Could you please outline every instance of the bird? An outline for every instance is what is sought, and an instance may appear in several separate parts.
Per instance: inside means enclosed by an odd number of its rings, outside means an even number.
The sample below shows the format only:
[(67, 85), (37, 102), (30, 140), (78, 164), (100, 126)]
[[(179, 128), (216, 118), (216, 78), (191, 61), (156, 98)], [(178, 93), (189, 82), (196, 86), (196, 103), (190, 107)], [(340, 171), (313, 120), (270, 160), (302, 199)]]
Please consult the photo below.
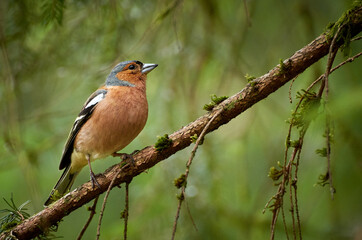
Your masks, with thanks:
[(143, 129), (146, 123), (148, 116), (148, 104), (146, 94), (146, 84), (147, 74), (157, 67), (159, 64), (145, 63), (135, 60), (121, 62), (114, 67), (106, 79), (104, 84), (93, 93), (89, 97), (75, 120), (65, 144), (59, 166), (59, 170), (63, 170), (62, 175), (52, 190), (44, 205), (47, 206), (54, 202), (61, 196), (70, 191), (76, 177), (83, 168), (88, 164), (93, 188), (98, 184), (91, 166), (91, 162), (95, 160), (104, 158), (110, 155), (117, 156), (118, 152), (128, 145)]

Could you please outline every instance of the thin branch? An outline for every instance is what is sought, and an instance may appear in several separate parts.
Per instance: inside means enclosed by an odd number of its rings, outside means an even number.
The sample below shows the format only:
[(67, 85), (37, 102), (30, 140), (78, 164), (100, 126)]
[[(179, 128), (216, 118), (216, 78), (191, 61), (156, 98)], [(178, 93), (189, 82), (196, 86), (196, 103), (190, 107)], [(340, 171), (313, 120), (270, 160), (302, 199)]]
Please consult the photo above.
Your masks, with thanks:
[(271, 233), (270, 240), (274, 240), (275, 234), (275, 229), (277, 218), (277, 217), (279, 214), (280, 208), (277, 208), (274, 212), (273, 210), (273, 214), (271, 228)]
[(338, 50), (338, 45), (336, 49), (335, 47), (336, 47), (337, 36), (338, 37), (341, 30), (345, 25), (344, 23), (343, 25), (339, 26), (339, 27), (333, 38), (330, 46), (329, 47), (328, 59), (326, 69), (324, 76), (324, 81), (323, 81), (318, 94), (318, 97), (321, 98), (323, 92), (325, 87), (326, 87), (326, 95), (328, 95), (328, 77), (334, 61), (336, 55)]
[(206, 133), (206, 132), (210, 126), (210, 125), (214, 120), (222, 111), (222, 109), (219, 109), (208, 122), (197, 139), (195, 143), (195, 145), (191, 152), (191, 155), (187, 163), (184, 177), (185, 181), (181, 189), (181, 192), (179, 198), (178, 206), (174, 222), (173, 228), (172, 235), (171, 239), (174, 240), (177, 227), (177, 223), (178, 221), (182, 203), (185, 197), (185, 191), (187, 183), (187, 179), (189, 174), (190, 168), (198, 147), (203, 140)]
[[(297, 184), (296, 184), (298, 180), (298, 174), (300, 158), (301, 151), (299, 151), (297, 157), (296, 165), (295, 170), (294, 176), (295, 180), (295, 184), (293, 184), (294, 188), (294, 194), (295, 206), (297, 221), (298, 227), (299, 239), (302, 240), (301, 225), (300, 217), (299, 212), (299, 208), (297, 194)], [(303, 142), (303, 139), (302, 140)]]
[(119, 168), (117, 173), (114, 176), (112, 180), (109, 185), (104, 198), (102, 206), (100, 213), (97, 229), (97, 232), (96, 239), (99, 240), (100, 234), (100, 232), (101, 224), (104, 212), (106, 204), (110, 191), (111, 190), (114, 183), (119, 174), (122, 172), (123, 168), (122, 166), (121, 168)]
[(333, 184), (333, 181), (331, 167), (331, 140), (330, 135), (331, 137), (330, 128), (330, 116), (327, 112), (326, 121), (326, 141), (327, 149), (326, 147), (327, 166), (327, 170), (329, 185), (331, 197), (332, 201), (334, 198), (334, 193), (336, 192), (335, 188)]
[(81, 240), (92, 219), (96, 213), (96, 207), (99, 197), (98, 195), (94, 200), (92, 207), (88, 208), (88, 209), (90, 212), (89, 218), (88, 219), (81, 231), (77, 238), (77, 240)]
[(187, 210), (188, 213), (193, 226), (196, 232), (197, 230), (198, 232), (198, 229), (194, 220), (191, 213), (188, 203), (187, 199), (183, 200), (185, 201)]
[(352, 38), (351, 41), (357, 41), (361, 39), (362, 39), (362, 36), (357, 36), (359, 37)]
[[(287, 240), (289, 237), (284, 211), (284, 195), (286, 191), (286, 187), (289, 183), (289, 192), (291, 207), (291, 212), (293, 224), (293, 235), (296, 240), (296, 232), (295, 217), (294, 212), (295, 208), (293, 204), (293, 200), (292, 185), (296, 185), (296, 181), (292, 177), (292, 169), (295, 164), (299, 164), (299, 159), (303, 144), (303, 140), (308, 124), (304, 127), (305, 129), (300, 131), (300, 135), (297, 146), (295, 146), (292, 155), (287, 163), (287, 154), (290, 147), (290, 137), (293, 125), (292, 122), (289, 127), (287, 138), (286, 148), (284, 154), (284, 165), (282, 170), (283, 172), (283, 176), (282, 180), (279, 184), (278, 190), (276, 194), (271, 198), (265, 206), (263, 213), (264, 213), (266, 208), (268, 208), (274, 199), (274, 203), (270, 206), (273, 207), (273, 213), (271, 225), (271, 230), (270, 239), (273, 240), (275, 236), (275, 228), (278, 216), (281, 208), (283, 224), (285, 231)], [(299, 217), (299, 213), (297, 213), (297, 223), (300, 227)], [(297, 158), (297, 163), (296, 163), (295, 159)], [(294, 178), (296, 179), (297, 174)]]
[[(346, 64), (352, 62), (362, 55), (362, 52), (359, 53), (349, 58), (342, 62), (332, 69), (331, 68), (330, 73), (334, 73), (333, 72), (341, 67)], [(319, 77), (313, 82), (309, 86), (306, 90), (306, 92), (308, 92), (318, 83), (323, 79), (325, 78), (325, 74), (323, 74)], [(298, 110), (305, 97), (305, 95), (302, 95), (294, 111), (295, 112)], [(291, 127), (290, 125), (288, 136), (288, 140), (290, 140), (291, 130), (292, 125)]]
[(128, 224), (129, 208), (129, 186), (130, 182), (126, 182), (126, 188), (125, 192), (126, 190), (125, 199), (125, 209), (122, 215), (122, 216), (124, 219), (124, 240), (127, 240), (127, 228)]
[[(295, 158), (295, 156), (293, 160), (292, 158), (292, 164), (290, 165), (289, 180), (289, 196), (290, 204), (291, 204), (290, 208), (292, 223), (292, 227), (293, 239), (296, 239), (296, 229), (294, 209), (293, 194), (293, 190), (292, 192), (293, 186), (293, 178), (292, 169)], [(299, 147), (295, 149), (297, 153), (297, 156), (300, 151)]]
[(292, 98), (291, 93), (293, 85), (295, 81), (296, 77), (294, 78), (293, 78), (289, 87), (289, 91), (288, 94), (289, 98), (289, 102), (292, 103)]
[(357, 54), (351, 57), (350, 57), (344, 61), (339, 64), (330, 71), (330, 73), (334, 72), (336, 70), (347, 63), (353, 62), (354, 60), (362, 55), (362, 52), (361, 52)]
[[(283, 204), (284, 200), (285, 199), (281, 198), (280, 203), (281, 206), (280, 207), (282, 215), (283, 224), (285, 231), (286, 235), (286, 239), (289, 240), (289, 237), (287, 225), (285, 215), (284, 206)], [(273, 237), (270, 239), (274, 239), (275, 232), (275, 228), (278, 214), (278, 212), (274, 222), (274, 226), (272, 227), (273, 231), (271, 235)]]
[[(335, 188), (334, 188), (332, 175), (331, 168), (331, 162), (330, 155), (331, 157), (331, 152), (330, 125), (330, 118), (329, 113), (327, 113), (326, 120), (326, 141), (327, 149), (326, 147), (327, 153), (327, 171), (329, 184), (330, 188), (331, 198), (334, 199)], [(325, 74), (324, 74), (319, 78), (315, 81), (319, 80), (318, 81), (322, 79), (323, 78), (327, 79), (326, 75), (327, 71), (329, 72), (328, 75), (345, 64), (353, 61), (362, 55), (362, 52), (360, 52), (337, 65), (337, 66), (330, 70), (327, 69)], [(325, 104), (328, 100), (328, 91), (326, 91), (326, 99)], [(354, 39), (357, 40), (361, 38), (361, 37)]]
[[(337, 66), (330, 70), (330, 73), (334, 73), (333, 72), (341, 67), (347, 63), (353, 62), (356, 59), (362, 55), (362, 52), (361, 52), (357, 54), (351, 57), (350, 57), (344, 61), (337, 65)], [(319, 78), (314, 81), (307, 89), (306, 91), (309, 91), (313, 86), (314, 88), (314, 85), (320, 81), (325, 78), (325, 74), (322, 74)]]
[[(331, 198), (334, 199), (334, 195), (335, 189), (333, 185), (332, 174), (330, 166), (330, 154), (331, 150), (330, 139), (330, 115), (327, 107), (329, 95), (329, 75), (332, 68), (333, 63), (338, 50), (338, 47), (334, 49), (335, 44), (337, 37), (342, 28), (346, 25), (344, 24), (340, 26), (339, 27), (334, 37), (330, 46), (328, 57), (328, 60), (324, 78), (325, 91), (324, 104), (325, 109), (326, 113), (326, 141), (327, 149), (326, 147), (327, 153), (327, 165), (328, 177), (330, 188)], [(323, 91), (322, 87), (318, 95), (321, 97)]]

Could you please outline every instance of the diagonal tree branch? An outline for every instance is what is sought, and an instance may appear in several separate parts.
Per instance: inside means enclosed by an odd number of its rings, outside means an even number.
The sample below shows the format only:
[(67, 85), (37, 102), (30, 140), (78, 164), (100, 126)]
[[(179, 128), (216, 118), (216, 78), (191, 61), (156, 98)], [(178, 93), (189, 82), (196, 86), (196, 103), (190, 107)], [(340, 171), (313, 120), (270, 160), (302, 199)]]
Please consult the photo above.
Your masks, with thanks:
[[(327, 34), (323, 33), (309, 44), (296, 52), (291, 57), (275, 67), (264, 75), (254, 80), (239, 92), (224, 101), (218, 105), (211, 111), (179, 130), (169, 136), (172, 141), (171, 146), (159, 152), (152, 146), (148, 146), (133, 156), (135, 162), (134, 166), (117, 164), (109, 168), (102, 174), (97, 175), (97, 180), (101, 188), (92, 189), (91, 182), (85, 183), (50, 206), (15, 227), (10, 233), (20, 239), (30, 239), (48, 231), (46, 230), (53, 225), (57, 224), (61, 219), (83, 205), (89, 202), (107, 190), (113, 178), (118, 174), (114, 182), (112, 187), (129, 181), (136, 176), (177, 152), (185, 148), (191, 144), (191, 136), (200, 135), (205, 126), (209, 121), (217, 112), (221, 111), (210, 124), (207, 133), (214, 131), (234, 118), (281, 87), (286, 83), (297, 76), (328, 53), (331, 42), (331, 38)], [(343, 15), (343, 18), (348, 13), (348, 24), (346, 24), (351, 37), (357, 35), (362, 29), (362, 7), (358, 6)], [(340, 46), (344, 43), (343, 36), (336, 41), (336, 47)], [(1, 234), (0, 239), (5, 239), (7, 234)], [(122, 171), (118, 170), (122, 167)]]

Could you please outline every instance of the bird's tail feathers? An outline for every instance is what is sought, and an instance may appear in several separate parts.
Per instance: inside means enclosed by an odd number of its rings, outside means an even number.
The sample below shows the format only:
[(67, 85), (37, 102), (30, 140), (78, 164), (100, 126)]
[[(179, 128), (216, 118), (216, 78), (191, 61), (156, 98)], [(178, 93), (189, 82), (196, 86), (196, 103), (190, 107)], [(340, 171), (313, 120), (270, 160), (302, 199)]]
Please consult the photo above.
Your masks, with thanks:
[(44, 204), (44, 206), (47, 206), (56, 201), (69, 191), (73, 184), (75, 179), (79, 172), (77, 172), (71, 173), (71, 167), (70, 165), (66, 167), (57, 183), (56, 184), (50, 194), (50, 195)]

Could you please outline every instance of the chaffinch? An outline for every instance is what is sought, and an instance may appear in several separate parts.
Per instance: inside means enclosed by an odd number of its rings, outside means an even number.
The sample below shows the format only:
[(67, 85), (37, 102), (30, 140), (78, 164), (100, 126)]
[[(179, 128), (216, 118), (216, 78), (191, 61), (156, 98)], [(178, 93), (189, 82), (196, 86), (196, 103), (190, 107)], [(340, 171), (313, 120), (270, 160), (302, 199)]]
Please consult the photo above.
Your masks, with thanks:
[(53, 195), (63, 195), (69, 191), (76, 177), (84, 166), (88, 164), (93, 187), (99, 185), (91, 168), (91, 162), (97, 159), (104, 158), (110, 155), (114, 155), (129, 144), (141, 131), (144, 127), (148, 116), (148, 105), (146, 95), (146, 79), (148, 73), (158, 66), (157, 64), (144, 64), (139, 61), (126, 61), (120, 63), (114, 67), (106, 80), (104, 85), (97, 90), (88, 98), (74, 123), (64, 148), (60, 163), (59, 169), (64, 171), (44, 205), (46, 206), (55, 201)]

